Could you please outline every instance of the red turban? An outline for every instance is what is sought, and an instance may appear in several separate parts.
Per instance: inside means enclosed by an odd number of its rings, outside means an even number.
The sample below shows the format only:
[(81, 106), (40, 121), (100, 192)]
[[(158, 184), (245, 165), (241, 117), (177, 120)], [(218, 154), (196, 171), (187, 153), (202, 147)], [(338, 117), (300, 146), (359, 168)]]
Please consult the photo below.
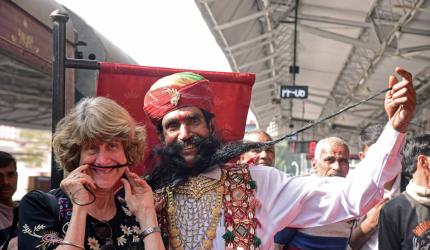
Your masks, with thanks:
[(180, 72), (162, 78), (153, 84), (145, 96), (144, 101), (144, 110), (154, 125), (158, 125), (166, 114), (172, 111), (183, 107), (192, 106), (198, 107), (211, 113), (213, 113), (213, 93), (209, 85), (209, 81), (200, 75), (189, 72)]
[[(175, 69), (122, 64), (106, 62), (100, 62), (100, 67), (97, 88), (97, 95), (107, 97), (115, 100), (129, 111), (132, 116), (141, 124), (145, 124), (147, 131), (148, 146), (145, 155), (145, 162), (135, 168), (134, 172), (142, 174), (154, 165), (154, 159), (152, 150), (154, 146), (160, 143), (156, 128), (152, 123), (159, 123), (164, 115), (175, 109), (186, 106), (196, 106), (213, 113), (216, 117), (216, 125), (217, 133), (224, 142), (242, 139), (251, 96), (251, 91), (255, 78), (254, 74), (231, 72), (219, 72), (183, 69)], [(182, 78), (183, 83), (177, 82), (176, 86), (170, 86), (169, 82), (176, 82), (168, 76)], [(164, 91), (170, 87), (177, 97), (172, 99), (168, 92), (161, 92), (164, 81)], [(161, 88), (158, 94), (154, 92), (157, 88)], [(187, 86), (183, 86), (185, 82), (192, 83)], [(191, 71), (198, 73), (178, 73)], [(178, 101), (175, 107), (170, 101), (174, 102)], [(164, 105), (159, 101), (164, 98)], [(143, 105), (145, 112), (141, 112)], [(141, 97), (146, 94), (145, 100)], [(151, 98), (149, 95), (147, 91), (151, 92)], [(176, 90), (180, 96), (176, 95)]]

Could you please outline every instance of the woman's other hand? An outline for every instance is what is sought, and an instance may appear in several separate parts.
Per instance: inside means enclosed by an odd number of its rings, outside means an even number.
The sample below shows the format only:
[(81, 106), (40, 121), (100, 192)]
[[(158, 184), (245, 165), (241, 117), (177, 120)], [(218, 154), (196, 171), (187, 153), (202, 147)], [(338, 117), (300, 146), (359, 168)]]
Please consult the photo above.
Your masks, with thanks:
[(150, 186), (145, 181), (136, 174), (131, 172), (127, 169), (125, 173), (128, 179), (123, 178), (120, 180), (124, 183), (125, 196), (125, 200), (130, 211), (134, 214), (141, 225), (141, 228), (144, 229), (151, 226), (158, 226), (155, 210), (152, 188), (151, 190)]

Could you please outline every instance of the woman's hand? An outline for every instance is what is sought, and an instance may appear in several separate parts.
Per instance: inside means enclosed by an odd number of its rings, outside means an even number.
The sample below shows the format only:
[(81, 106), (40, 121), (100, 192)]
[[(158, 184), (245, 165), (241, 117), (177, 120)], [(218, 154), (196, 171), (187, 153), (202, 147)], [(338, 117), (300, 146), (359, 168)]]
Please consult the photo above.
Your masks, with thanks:
[(120, 178), (124, 185), (125, 195), (125, 200), (130, 211), (134, 214), (141, 225), (141, 228), (144, 229), (151, 226), (158, 226), (155, 210), (152, 188), (151, 190), (150, 186), (145, 181), (136, 174), (131, 172), (127, 169), (125, 173), (128, 179)]
[(89, 166), (90, 165), (82, 165), (70, 173), (66, 178), (62, 180), (60, 184), (60, 188), (64, 191), (72, 202), (72, 203), (77, 205), (84, 206), (88, 205), (94, 201), (94, 195), (90, 194), (84, 185), (88, 185), (90, 187), (95, 190), (96, 186), (94, 180), (90, 176), (85, 173)]

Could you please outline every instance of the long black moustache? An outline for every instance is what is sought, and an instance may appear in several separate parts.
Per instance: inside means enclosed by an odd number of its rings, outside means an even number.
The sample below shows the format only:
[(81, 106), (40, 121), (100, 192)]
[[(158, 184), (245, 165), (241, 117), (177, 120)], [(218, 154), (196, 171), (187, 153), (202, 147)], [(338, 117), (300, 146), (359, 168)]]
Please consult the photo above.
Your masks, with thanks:
[(265, 142), (245, 142), (241, 141), (229, 142), (221, 145), (220, 141), (212, 137), (204, 139), (198, 138), (195, 139), (195, 145), (199, 145), (200, 150), (196, 159), (192, 167), (188, 167), (183, 157), (178, 154), (183, 146), (179, 144), (170, 146), (156, 150), (156, 154), (160, 156), (161, 160), (161, 165), (157, 167), (147, 178), (150, 185), (155, 189), (161, 187), (169, 185), (176, 185), (185, 180), (188, 176), (198, 174), (219, 164), (223, 164), (240, 155), (252, 149), (260, 149), (273, 146), (275, 144), (285, 139), (296, 135), (312, 127), (338, 115), (363, 103), (375, 98), (381, 94), (391, 90), (391, 88), (386, 88), (360, 101), (347, 106), (332, 114), (321, 118), (313, 122), (310, 122), (301, 128), (276, 140)]
[(123, 164), (115, 165), (101, 166), (93, 164), (88, 164), (92, 167), (104, 169), (109, 168), (113, 169), (116, 168), (121, 168), (126, 166), (130, 164), (127, 162)]
[(194, 176), (216, 167), (218, 165), (224, 164), (246, 152), (252, 149), (268, 147), (266, 143), (237, 141), (223, 144), (216, 138), (213, 135), (206, 138), (195, 136), (185, 144), (192, 144), (199, 148), (199, 150), (192, 166), (188, 166), (184, 159), (180, 154), (184, 144), (175, 143), (171, 145), (156, 149), (155, 152), (160, 158), (160, 163), (146, 179), (152, 188), (157, 189), (169, 185), (177, 185), (183, 182), (190, 176)]
[[(214, 153), (214, 149), (216, 149), (218, 143), (213, 141), (212, 138), (205, 138), (194, 136), (184, 143), (175, 143), (163, 147), (159, 147), (154, 150), (155, 154), (159, 157), (160, 161), (158, 165), (149, 176), (146, 177), (148, 184), (155, 189), (168, 185), (176, 185), (187, 179), (189, 176), (196, 175), (204, 171), (209, 167), (205, 164), (201, 164), (201, 159), (208, 157)], [(189, 167), (184, 159), (180, 154), (181, 150), (187, 145), (193, 145), (199, 149), (194, 162), (193, 166)]]
[(215, 152), (213, 156), (211, 157), (210, 162), (211, 165), (225, 163), (239, 156), (244, 153), (253, 149), (261, 149), (266, 148), (271, 146), (271, 144), (263, 142), (249, 142), (239, 141), (235, 141), (233, 142), (229, 142), (220, 146)]

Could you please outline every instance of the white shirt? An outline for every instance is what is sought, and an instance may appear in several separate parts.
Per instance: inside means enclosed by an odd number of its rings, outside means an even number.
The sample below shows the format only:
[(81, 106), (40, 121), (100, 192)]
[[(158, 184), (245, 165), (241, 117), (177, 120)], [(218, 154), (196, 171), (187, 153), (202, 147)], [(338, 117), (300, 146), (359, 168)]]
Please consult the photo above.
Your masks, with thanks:
[[(355, 172), (345, 178), (339, 177), (319, 177), (315, 176), (297, 177), (289, 177), (284, 173), (272, 167), (262, 166), (255, 166), (250, 169), (251, 176), (257, 185), (255, 196), (261, 203), (261, 207), (256, 209), (256, 218), (261, 222), (261, 227), (257, 227), (256, 233), (262, 242), (259, 249), (274, 249), (273, 238), (275, 233), (286, 227), (304, 228), (320, 226), (346, 220), (360, 216), (372, 208), (376, 203), (382, 199), (384, 192), (384, 182), (393, 179), (401, 170), (400, 153), (405, 140), (405, 134), (395, 131), (389, 123), (376, 143), (371, 146), (365, 158), (359, 163), (367, 166), (358, 167)], [(217, 235), (213, 242), (213, 249), (225, 249), (225, 242), (222, 236), (225, 231), (223, 214), (217, 228)], [(201, 175), (220, 180), (221, 170), (217, 168)]]

